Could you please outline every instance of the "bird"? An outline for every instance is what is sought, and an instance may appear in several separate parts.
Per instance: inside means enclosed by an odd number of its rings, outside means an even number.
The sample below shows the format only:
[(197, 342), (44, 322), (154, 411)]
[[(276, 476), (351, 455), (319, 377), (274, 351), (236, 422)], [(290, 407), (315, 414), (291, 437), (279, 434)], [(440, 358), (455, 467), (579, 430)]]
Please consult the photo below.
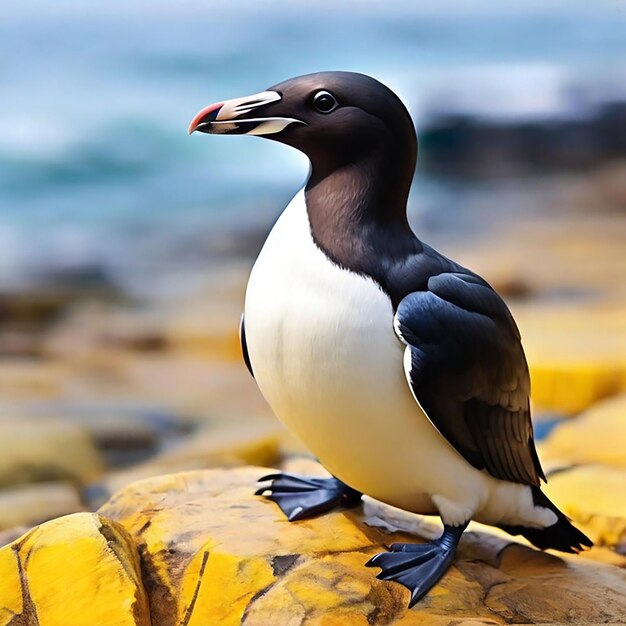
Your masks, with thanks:
[(245, 363), (274, 413), (329, 471), (331, 478), (303, 477), (279, 472), (264, 476), (256, 495), (266, 495), (294, 522), (341, 507), (358, 505), (363, 494), (412, 513), (440, 516), (444, 533), (432, 542), (391, 544), (389, 551), (374, 556), (364, 565), (381, 568), (377, 578), (399, 582), (410, 590), (410, 608), (426, 595), (451, 566), (461, 537), (471, 519), (524, 537), (537, 548), (576, 553), (593, 544), (540, 490), (545, 477), (535, 446), (529, 400), (529, 371), (518, 328), (502, 297), (482, 277), (435, 250), (416, 236), (407, 219), (407, 202), (416, 166), (418, 142), (413, 120), (398, 95), (376, 79), (354, 72), (328, 71), (291, 78), (254, 95), (222, 101), (201, 109), (191, 122), (188, 133), (261, 136), (302, 151), (310, 161), (309, 177), (274, 224), (249, 275), (239, 333)]

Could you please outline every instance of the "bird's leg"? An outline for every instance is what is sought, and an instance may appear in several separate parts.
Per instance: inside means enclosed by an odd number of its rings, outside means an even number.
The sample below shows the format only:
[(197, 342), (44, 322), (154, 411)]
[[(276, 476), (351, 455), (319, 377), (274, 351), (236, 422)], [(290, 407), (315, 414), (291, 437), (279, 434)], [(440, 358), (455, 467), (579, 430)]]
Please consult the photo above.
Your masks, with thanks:
[(285, 514), (290, 522), (315, 516), (341, 506), (349, 508), (357, 506), (360, 502), (362, 494), (336, 478), (323, 478), (303, 477), (280, 473), (265, 476), (259, 479), (259, 482), (271, 481), (269, 485), (263, 486), (256, 491), (256, 495), (262, 495), (275, 502)]
[(393, 543), (391, 547), (391, 551), (377, 554), (365, 564), (369, 567), (380, 567), (382, 571), (376, 577), (380, 579), (396, 581), (409, 589), (411, 593), (409, 608), (415, 605), (441, 578), (449, 568), (453, 560), (459, 540), (469, 522), (456, 526), (444, 525), (444, 533), (437, 539), (428, 543), (416, 544)]

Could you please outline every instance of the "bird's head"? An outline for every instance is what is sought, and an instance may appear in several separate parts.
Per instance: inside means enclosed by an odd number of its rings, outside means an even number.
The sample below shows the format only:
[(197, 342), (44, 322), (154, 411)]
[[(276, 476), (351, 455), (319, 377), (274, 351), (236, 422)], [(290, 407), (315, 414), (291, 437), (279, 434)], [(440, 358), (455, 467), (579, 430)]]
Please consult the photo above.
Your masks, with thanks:
[(372, 154), (393, 154), (401, 157), (402, 167), (413, 171), (417, 144), (413, 123), (405, 107), (397, 96), (379, 81), (362, 74), (336, 71), (311, 74), (293, 78), (273, 86), (262, 92), (250, 96), (218, 102), (203, 109), (194, 117), (189, 127), (190, 134), (196, 131), (211, 134), (246, 134), (266, 137), (297, 148), (309, 157), (315, 169), (331, 170), (367, 157)]

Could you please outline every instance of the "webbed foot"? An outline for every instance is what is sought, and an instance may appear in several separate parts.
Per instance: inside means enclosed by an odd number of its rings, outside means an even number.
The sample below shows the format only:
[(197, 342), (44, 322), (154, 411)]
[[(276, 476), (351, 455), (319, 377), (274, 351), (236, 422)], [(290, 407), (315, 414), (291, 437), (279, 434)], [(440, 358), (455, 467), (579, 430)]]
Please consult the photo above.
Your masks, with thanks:
[(413, 607), (441, 578), (449, 568), (452, 563), (460, 538), (468, 523), (460, 526), (444, 526), (444, 532), (440, 538), (431, 542), (420, 544), (409, 544), (395, 543), (391, 545), (390, 552), (378, 553), (365, 564), (369, 567), (380, 567), (382, 571), (377, 575), (378, 579), (395, 581), (407, 587), (411, 593), (409, 608)]
[(259, 478), (259, 482), (271, 481), (271, 485), (260, 487), (254, 495), (262, 495), (275, 502), (285, 514), (289, 521), (296, 521), (315, 516), (329, 511), (339, 506), (348, 507), (354, 507), (360, 503), (362, 494), (336, 478), (324, 478), (302, 477), (281, 473), (276, 473)]

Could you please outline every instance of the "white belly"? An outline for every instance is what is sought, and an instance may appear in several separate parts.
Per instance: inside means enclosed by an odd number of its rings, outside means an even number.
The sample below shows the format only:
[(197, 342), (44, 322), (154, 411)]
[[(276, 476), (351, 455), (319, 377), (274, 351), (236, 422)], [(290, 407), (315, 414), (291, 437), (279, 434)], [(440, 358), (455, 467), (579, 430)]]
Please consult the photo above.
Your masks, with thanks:
[[(342, 269), (328, 260), (311, 238), (303, 191), (293, 199), (271, 232), (251, 274), (246, 295), (245, 320), (249, 356), (258, 386), (277, 416), (315, 454), (329, 471), (356, 489), (385, 502), (414, 512), (433, 513), (451, 507), (449, 518), (487, 509), (494, 483), (506, 484), (523, 490), (528, 488), (498, 481), (470, 466), (435, 429), (413, 398), (403, 370), (403, 346), (393, 331), (393, 309), (388, 297), (373, 280)], [(508, 513), (491, 511), (489, 518), (512, 517)]]

